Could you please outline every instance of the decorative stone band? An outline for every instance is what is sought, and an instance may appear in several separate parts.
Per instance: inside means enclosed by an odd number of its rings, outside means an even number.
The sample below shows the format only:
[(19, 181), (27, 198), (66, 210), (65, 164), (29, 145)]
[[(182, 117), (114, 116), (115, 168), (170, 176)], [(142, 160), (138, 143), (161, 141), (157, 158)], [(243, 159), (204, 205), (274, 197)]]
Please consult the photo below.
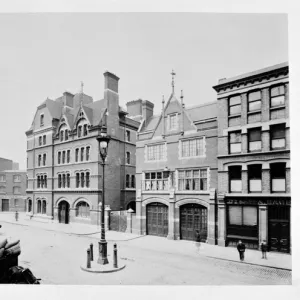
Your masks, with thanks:
[(286, 206), (290, 206), (291, 204), (291, 199), (279, 198), (281, 199), (258, 199), (260, 200), (254, 199), (226, 199), (225, 202), (227, 204), (246, 205), (267, 205)]

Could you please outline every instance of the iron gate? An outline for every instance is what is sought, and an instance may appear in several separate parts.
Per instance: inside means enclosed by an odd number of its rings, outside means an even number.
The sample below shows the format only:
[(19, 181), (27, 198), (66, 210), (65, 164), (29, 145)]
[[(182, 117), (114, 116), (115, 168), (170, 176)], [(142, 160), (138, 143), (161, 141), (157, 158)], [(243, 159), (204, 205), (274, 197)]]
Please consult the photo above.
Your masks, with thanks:
[(110, 211), (109, 225), (109, 229), (115, 231), (125, 232), (127, 228), (127, 211), (125, 210), (121, 211)]
[(147, 205), (147, 234), (150, 235), (160, 236), (167, 237), (168, 233), (168, 208), (166, 205), (159, 203), (152, 203)]
[(201, 242), (205, 242), (207, 238), (207, 208), (197, 204), (187, 204), (180, 207), (180, 233), (181, 239), (188, 240), (195, 240), (195, 230), (200, 230)]

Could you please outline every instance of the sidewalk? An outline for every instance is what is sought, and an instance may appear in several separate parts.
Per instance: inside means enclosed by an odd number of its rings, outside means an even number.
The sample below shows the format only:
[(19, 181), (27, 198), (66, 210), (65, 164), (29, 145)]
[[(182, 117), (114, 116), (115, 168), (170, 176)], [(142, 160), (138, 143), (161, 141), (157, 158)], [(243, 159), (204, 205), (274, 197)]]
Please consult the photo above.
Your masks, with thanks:
[[(292, 256), (288, 254), (273, 252), (267, 252), (267, 260), (261, 258), (261, 252), (256, 250), (247, 249), (245, 253), (245, 262), (240, 262), (238, 253), (236, 249), (231, 247), (222, 247), (201, 243), (200, 252), (198, 255), (216, 259), (238, 262), (238, 263), (262, 266), (291, 270), (292, 268)], [(179, 240), (169, 240), (163, 237), (151, 236), (142, 236), (134, 234), (114, 231), (106, 231), (106, 240), (109, 242), (120, 241), (128, 241), (133, 246), (135, 245), (141, 248), (156, 251), (162, 251), (166, 253), (176, 253), (182, 255), (196, 255), (196, 250), (195, 243), (191, 241)], [(56, 223), (45, 223), (26, 219), (25, 213), (19, 213), (19, 222), (16, 222), (14, 213), (0, 213), (0, 225), (2, 222), (2, 227), (0, 230), (5, 231), (5, 226), (3, 223), (9, 223), (39, 228), (50, 231), (62, 232), (68, 234), (83, 236), (88, 236), (94, 238), (100, 238), (100, 228), (94, 225), (81, 224), (77, 223), (66, 224)]]

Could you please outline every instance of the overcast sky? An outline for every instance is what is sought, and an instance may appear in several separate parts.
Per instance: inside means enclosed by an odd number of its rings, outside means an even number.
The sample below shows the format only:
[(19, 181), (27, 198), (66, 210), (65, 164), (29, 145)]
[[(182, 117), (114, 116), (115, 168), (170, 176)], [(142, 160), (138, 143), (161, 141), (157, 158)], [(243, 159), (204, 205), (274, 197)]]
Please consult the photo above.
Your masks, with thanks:
[(288, 60), (287, 14), (219, 14), (197, 13), (111, 13), (50, 14), (0, 14), (0, 92), (1, 96), (0, 125), (1, 142), (0, 147), (0, 156), (19, 162), (21, 170), (26, 168), (26, 138), (25, 131), (29, 129), (38, 105), (48, 97), (54, 99), (62, 95), (65, 90), (75, 93), (80, 91), (80, 81), (84, 81), (84, 92), (97, 100), (102, 99), (104, 82), (103, 73), (107, 70), (116, 74), (120, 79), (119, 83), (120, 105), (125, 106), (126, 102), (140, 98), (152, 101), (155, 105), (155, 114), (160, 113), (162, 94), (167, 98), (171, 92), (171, 72), (173, 68), (176, 73), (175, 90), (178, 97), (183, 88), (186, 107), (216, 100), (216, 94), (212, 87), (221, 78), (233, 76), (283, 62)]

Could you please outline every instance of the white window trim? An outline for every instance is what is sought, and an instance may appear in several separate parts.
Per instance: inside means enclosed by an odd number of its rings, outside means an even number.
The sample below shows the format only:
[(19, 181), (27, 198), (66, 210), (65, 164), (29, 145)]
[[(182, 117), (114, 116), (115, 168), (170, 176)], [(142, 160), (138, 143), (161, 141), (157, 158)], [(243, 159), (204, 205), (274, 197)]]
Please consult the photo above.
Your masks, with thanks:
[[(200, 136), (202, 137), (196, 137), (190, 138), (179, 140), (179, 157), (178, 155), (179, 159), (185, 160), (183, 159), (200, 158), (205, 158), (206, 156), (206, 137), (204, 136)], [(182, 141), (197, 139), (201, 139), (202, 138), (203, 140), (203, 155), (195, 156), (182, 157)]]
[[(153, 144), (145, 145), (145, 154), (144, 152), (145, 158), (145, 162), (149, 163), (156, 162), (163, 162), (167, 161), (167, 156), (168, 158), (167, 151), (167, 143), (165, 142), (163, 143), (157, 143)], [(157, 146), (160, 145), (164, 145), (163, 158), (162, 160), (148, 160), (148, 146)]]
[[(179, 127), (178, 124), (179, 126), (178, 122), (179, 124), (178, 119), (178, 113), (170, 113), (172, 114), (168, 114), (167, 119), (167, 128), (169, 131), (173, 131), (178, 130)], [(175, 128), (171, 128), (170, 125), (171, 127), (171, 116), (176, 116), (176, 126)]]

